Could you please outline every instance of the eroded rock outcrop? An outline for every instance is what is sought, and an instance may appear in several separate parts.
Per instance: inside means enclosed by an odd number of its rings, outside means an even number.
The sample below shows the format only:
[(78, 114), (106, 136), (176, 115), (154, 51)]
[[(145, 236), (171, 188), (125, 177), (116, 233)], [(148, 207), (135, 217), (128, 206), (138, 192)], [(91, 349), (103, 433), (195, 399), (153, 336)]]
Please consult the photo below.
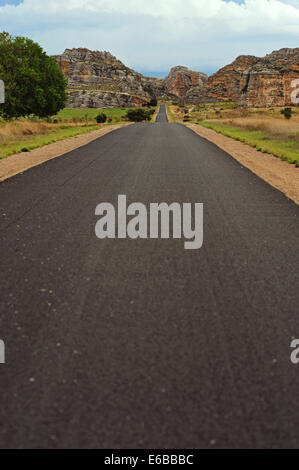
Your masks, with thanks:
[(174, 67), (166, 79), (151, 77), (146, 77), (125, 66), (122, 62), (108, 52), (92, 51), (85, 48), (66, 49), (63, 54), (54, 56), (61, 70), (67, 78), (69, 93), (68, 107), (115, 107), (140, 106), (154, 98), (169, 98), (175, 96), (183, 99), (192, 88), (201, 88), (208, 79), (206, 75), (200, 72), (192, 71), (185, 67)]
[(208, 79), (208, 76), (201, 72), (189, 70), (187, 67), (177, 66), (172, 68), (168, 76), (164, 81), (164, 91), (167, 96), (175, 96), (180, 99), (185, 100), (189, 92), (191, 100), (191, 91), (195, 89), (197, 90), (197, 94), (203, 88)]
[(230, 64), (222, 68), (217, 72), (209, 77), (205, 86), (198, 95), (199, 102), (236, 102), (240, 101), (241, 91), (240, 85), (244, 71), (250, 69), (259, 60), (256, 56), (242, 55), (237, 58)]
[(221, 69), (209, 78), (204, 88), (199, 91), (198, 96), (199, 102), (238, 102), (240, 106), (247, 107), (280, 107), (292, 105), (292, 93), (294, 80), (299, 79), (299, 48), (293, 49), (282, 49), (271, 53), (262, 58), (251, 56), (240, 56), (231, 64)]
[(289, 106), (293, 104), (292, 97), (292, 93), (294, 89), (293, 85), (295, 80), (299, 79), (299, 48), (289, 49), (286, 48), (273, 52), (260, 59), (248, 70), (244, 72), (240, 84), (241, 96), (240, 101), (240, 105), (246, 107), (272, 107)]
[(69, 92), (69, 97), (67, 105), (68, 108), (110, 108), (133, 107), (139, 107), (148, 102), (148, 100), (143, 98), (131, 95), (127, 93), (111, 92), (107, 92), (88, 90), (74, 90)]
[(242, 55), (238, 57), (230, 64), (222, 68), (210, 77), (200, 72), (190, 70), (186, 67), (180, 66), (173, 67), (166, 79), (146, 77), (125, 66), (122, 62), (108, 52), (93, 51), (83, 48), (77, 49), (66, 49), (62, 55), (54, 56), (61, 69), (68, 81), (69, 95), (68, 107), (98, 107), (96, 108), (141, 106), (154, 98), (178, 98), (180, 103), (186, 103), (195, 104), (203, 102), (238, 102), (242, 106), (254, 107), (287, 106), (293, 104), (291, 99), (294, 80), (299, 79), (299, 48), (293, 49), (282, 49), (269, 54), (263, 58), (247, 55)]
[(131, 69), (127, 67), (120, 61), (108, 52), (93, 51), (83, 48), (76, 49), (66, 49), (62, 55), (54, 56), (61, 70), (67, 78), (70, 98), (67, 107), (107, 107), (134, 106), (135, 102), (137, 106), (147, 102), (158, 94), (163, 84), (163, 80), (147, 78)]

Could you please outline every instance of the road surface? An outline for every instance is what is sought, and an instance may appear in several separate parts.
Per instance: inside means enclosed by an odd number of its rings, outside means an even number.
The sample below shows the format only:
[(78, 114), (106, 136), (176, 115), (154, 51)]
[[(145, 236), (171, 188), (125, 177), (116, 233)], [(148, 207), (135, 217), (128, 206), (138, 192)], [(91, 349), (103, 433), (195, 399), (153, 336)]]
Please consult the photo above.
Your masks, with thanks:
[[(299, 291), (298, 287), (299, 207), (215, 146), (181, 125), (167, 123), (163, 107), (157, 123), (133, 125), (116, 131), (85, 146), (6, 181), (0, 185), (1, 229), (1, 298), (0, 337), (5, 342), (6, 364), (0, 365), (0, 448), (18, 448), (232, 448), (299, 447), (299, 366), (290, 362), (291, 340), (299, 337)], [(140, 240), (122, 239), (98, 240), (95, 235), (95, 208), (101, 201), (116, 204), (118, 194), (126, 194), (129, 202), (193, 202), (204, 202), (204, 246), (199, 250), (183, 250), (183, 240)]]

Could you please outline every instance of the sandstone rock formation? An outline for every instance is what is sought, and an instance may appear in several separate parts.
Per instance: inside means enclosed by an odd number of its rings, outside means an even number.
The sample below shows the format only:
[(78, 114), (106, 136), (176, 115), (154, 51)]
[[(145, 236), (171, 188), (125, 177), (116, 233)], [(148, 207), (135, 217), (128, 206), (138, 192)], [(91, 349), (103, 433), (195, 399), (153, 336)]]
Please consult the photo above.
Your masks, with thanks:
[(146, 78), (126, 66), (108, 52), (93, 51), (83, 48), (77, 49), (66, 49), (62, 55), (54, 56), (61, 70), (67, 79), (70, 97), (67, 107), (112, 107), (140, 105), (147, 102), (152, 98), (158, 95), (162, 89), (163, 79), (158, 79)]
[(189, 70), (187, 67), (177, 66), (172, 68), (169, 74), (165, 79), (163, 85), (165, 94), (169, 96), (173, 95), (185, 101), (186, 95), (195, 89), (197, 90), (196, 94), (198, 94), (208, 80), (208, 76), (203, 73), (196, 71)]
[(61, 70), (67, 78), (69, 93), (68, 107), (95, 107), (100, 108), (142, 106), (153, 98), (167, 98), (175, 96), (182, 99), (190, 89), (201, 88), (208, 78), (205, 74), (188, 70), (186, 67), (174, 67), (166, 79), (150, 77), (146, 77), (125, 66), (122, 62), (108, 52), (92, 51), (84, 48), (66, 49), (63, 54), (54, 56)]
[(292, 84), (295, 79), (299, 79), (299, 48), (293, 49), (283, 49), (273, 52), (262, 58), (251, 56), (240, 56), (231, 64), (221, 69), (209, 78), (204, 88), (197, 91), (193, 89), (193, 102), (228, 102), (226, 101), (238, 102), (240, 106), (247, 107), (278, 107), (289, 106), (293, 104), (291, 97), (293, 89)]
[(240, 105), (247, 107), (272, 107), (289, 106), (293, 104), (291, 97), (294, 90), (292, 86), (293, 81), (299, 78), (299, 48), (289, 49), (284, 48), (271, 53), (260, 59), (243, 74), (240, 84), (241, 94)]
[(98, 108), (142, 106), (153, 98), (160, 98), (167, 99), (177, 97), (180, 103), (186, 103), (195, 104), (203, 102), (238, 102), (242, 106), (256, 107), (279, 106), (288, 106), (292, 104), (291, 98), (293, 81), (299, 78), (299, 48), (293, 49), (282, 49), (269, 54), (264, 58), (242, 55), (210, 77), (200, 72), (190, 70), (186, 67), (181, 66), (173, 67), (166, 78), (148, 78), (127, 67), (120, 61), (108, 52), (92, 51), (82, 48), (77, 49), (66, 49), (62, 55), (54, 56), (61, 69), (68, 81), (69, 95), (68, 107), (94, 107)]
[(127, 93), (113, 92), (106, 92), (90, 90), (74, 90), (69, 92), (69, 97), (67, 105), (68, 108), (111, 108), (132, 107), (141, 106), (149, 101), (143, 98), (131, 95)]
[(238, 102), (241, 95), (240, 83), (244, 72), (249, 69), (259, 60), (257, 57), (251, 56), (241, 55), (230, 64), (222, 68), (217, 72), (208, 78), (208, 80), (205, 86), (198, 95), (198, 102)]
[(162, 78), (150, 77), (142, 77), (142, 84), (143, 88), (151, 97), (158, 98), (167, 98), (167, 96), (164, 89), (164, 79)]

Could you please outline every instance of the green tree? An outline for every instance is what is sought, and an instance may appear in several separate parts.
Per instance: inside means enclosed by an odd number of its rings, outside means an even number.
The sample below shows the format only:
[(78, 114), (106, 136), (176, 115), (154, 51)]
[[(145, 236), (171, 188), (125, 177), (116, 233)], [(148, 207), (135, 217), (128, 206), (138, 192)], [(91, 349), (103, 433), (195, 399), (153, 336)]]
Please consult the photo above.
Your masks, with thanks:
[(21, 37), (12, 37), (7, 31), (0, 33), (0, 78), (5, 82), (5, 103), (0, 105), (0, 115), (6, 119), (16, 118), (33, 114), (41, 118), (56, 115), (58, 111), (64, 108), (67, 99), (66, 86), (66, 80), (55, 60), (47, 55), (38, 44), (27, 38)]

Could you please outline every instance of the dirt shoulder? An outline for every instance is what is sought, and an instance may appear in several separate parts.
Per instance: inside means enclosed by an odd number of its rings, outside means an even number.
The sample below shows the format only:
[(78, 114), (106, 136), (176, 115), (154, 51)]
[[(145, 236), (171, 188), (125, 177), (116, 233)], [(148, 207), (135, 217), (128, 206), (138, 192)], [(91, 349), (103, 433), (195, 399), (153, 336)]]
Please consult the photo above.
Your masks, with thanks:
[(299, 204), (299, 168), (287, 163), (272, 155), (259, 152), (250, 146), (222, 135), (213, 130), (205, 128), (199, 125), (188, 123), (184, 125), (202, 137), (210, 141), (229, 154), (239, 162), (265, 181), (282, 192), (296, 203)]
[(170, 113), (169, 105), (167, 103), (166, 106), (165, 106), (167, 118), (169, 123), (173, 122), (172, 117)]
[(76, 136), (69, 139), (59, 141), (33, 150), (27, 153), (19, 153), (8, 157), (0, 161), (0, 182), (40, 164), (52, 159), (63, 155), (75, 149), (85, 145), (94, 140), (122, 127), (129, 125), (125, 123), (117, 125), (107, 126), (98, 130)]

